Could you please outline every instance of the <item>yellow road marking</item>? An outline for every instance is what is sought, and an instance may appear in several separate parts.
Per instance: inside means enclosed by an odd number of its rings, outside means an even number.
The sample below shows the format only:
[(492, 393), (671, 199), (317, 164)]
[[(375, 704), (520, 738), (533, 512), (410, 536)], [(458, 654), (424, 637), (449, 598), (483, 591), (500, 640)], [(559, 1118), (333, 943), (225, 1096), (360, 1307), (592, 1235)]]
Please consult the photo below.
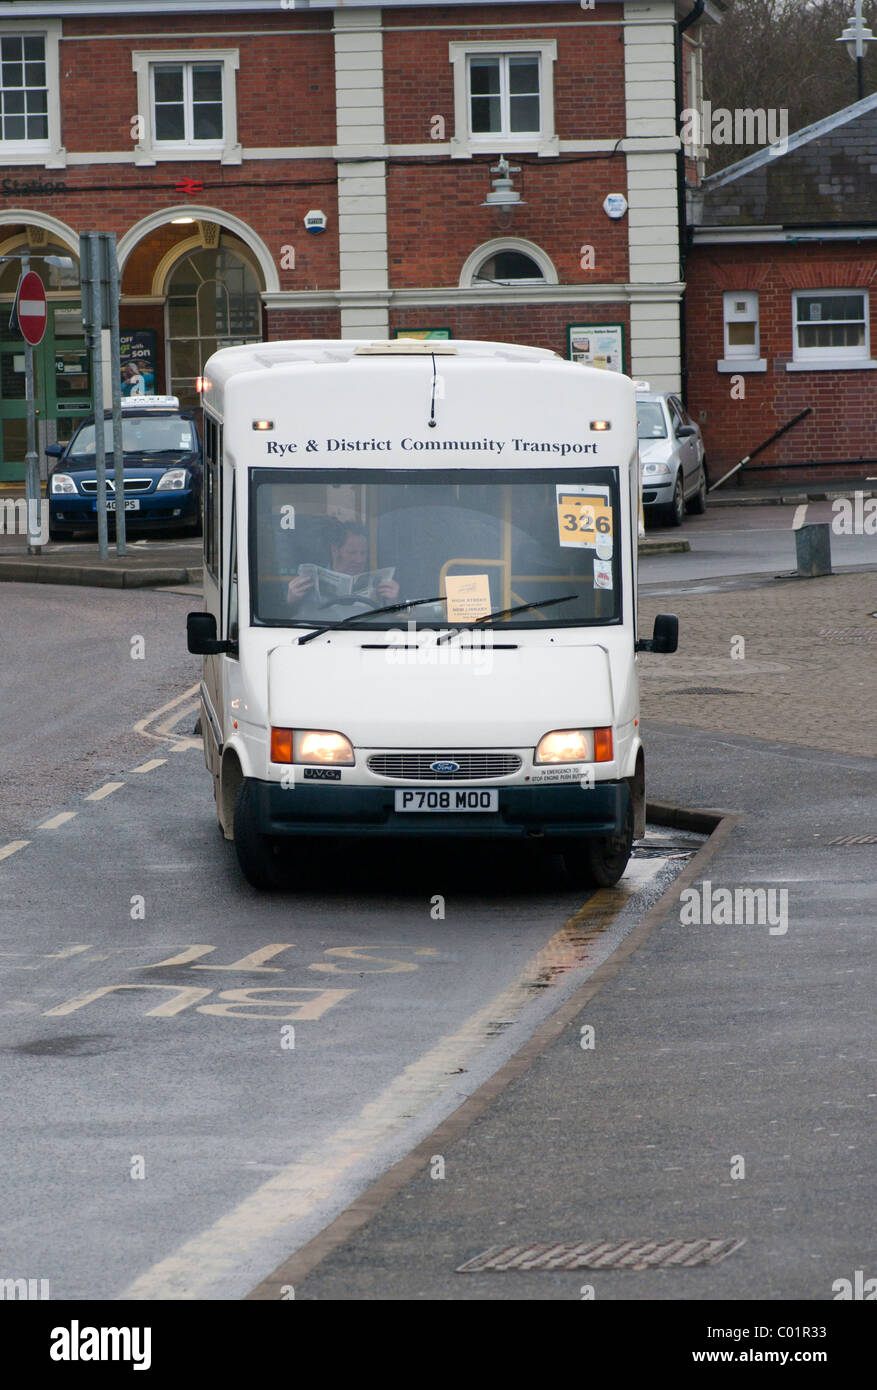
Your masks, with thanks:
[(31, 842), (27, 840), (15, 840), (0, 848), (0, 860), (7, 858), (26, 846)]
[(160, 758), (150, 760), (131, 770), (131, 772), (141, 774), (146, 773), (166, 763), (167, 759)]
[[(366, 1104), (355, 1119), (344, 1123), (322, 1143), (287, 1166), (219, 1220), (140, 1276), (119, 1296), (123, 1299), (198, 1299), (223, 1276), (241, 1267), (260, 1242), (305, 1219), (332, 1196), (341, 1179), (405, 1126), (411, 1117), (457, 1082), (454, 1074), (464, 1068), (494, 1034), (497, 1021), (512, 1022), (532, 1000), (535, 989), (584, 961), (592, 940), (609, 926), (638, 889), (646, 872), (635, 872), (628, 883), (598, 892), (536, 953), (513, 982), (467, 1020), (456, 1032), (446, 1037), (401, 1072), (375, 1100)], [(651, 861), (647, 869), (653, 874), (659, 861)]]
[[(171, 729), (188, 712), (194, 713), (200, 706), (199, 693), (200, 686), (196, 684), (162, 706), (143, 717), (134, 724), (133, 731), (143, 736), (170, 746), (170, 751), (184, 751), (190, 748), (201, 748), (201, 740), (192, 736), (172, 734)], [(163, 716), (167, 716), (158, 726), (157, 731), (151, 731), (149, 726), (156, 723)]]
[(83, 798), (87, 801), (98, 801), (103, 799), (111, 794), (125, 785), (123, 782), (109, 782)]
[(68, 811), (59, 813), (38, 826), (39, 829), (56, 829), (70, 820), (76, 817), (77, 812)]

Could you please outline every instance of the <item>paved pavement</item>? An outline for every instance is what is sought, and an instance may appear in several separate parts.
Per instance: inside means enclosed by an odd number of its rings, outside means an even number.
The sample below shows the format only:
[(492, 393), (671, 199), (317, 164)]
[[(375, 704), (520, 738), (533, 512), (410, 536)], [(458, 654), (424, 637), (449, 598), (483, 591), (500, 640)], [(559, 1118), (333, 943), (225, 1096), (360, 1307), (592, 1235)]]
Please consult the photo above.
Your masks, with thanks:
[[(831, 842), (877, 831), (877, 745), (871, 700), (877, 580), (868, 574), (754, 587), (727, 594), (676, 598), (683, 631), (680, 654), (642, 662), (650, 796), (690, 807), (724, 807), (742, 814), (686, 870), (622, 967), (573, 1003), (558, 1035), (494, 1083), (489, 1104), (467, 1124), (450, 1121), (420, 1147), (418, 1171), (384, 1178), (323, 1236), (287, 1261), (253, 1295), (318, 1300), (833, 1299), (833, 1281), (874, 1269), (872, 1140), (877, 1093), (875, 1084), (873, 846)], [(745, 1243), (718, 1264), (696, 1268), (594, 1269), (459, 1273), (459, 1267), (494, 1245), (671, 1239), (727, 1238)], [(714, 908), (711, 887), (763, 888), (770, 917), (747, 925), (743, 909), (727, 926)], [(683, 923), (679, 892), (690, 880), (697, 890), (697, 913), (689, 898)], [(744, 659), (731, 661), (730, 643), (745, 638)], [(592, 1049), (581, 1046), (586, 1026), (595, 1029)], [(741, 690), (739, 695), (705, 693), (707, 688)]]

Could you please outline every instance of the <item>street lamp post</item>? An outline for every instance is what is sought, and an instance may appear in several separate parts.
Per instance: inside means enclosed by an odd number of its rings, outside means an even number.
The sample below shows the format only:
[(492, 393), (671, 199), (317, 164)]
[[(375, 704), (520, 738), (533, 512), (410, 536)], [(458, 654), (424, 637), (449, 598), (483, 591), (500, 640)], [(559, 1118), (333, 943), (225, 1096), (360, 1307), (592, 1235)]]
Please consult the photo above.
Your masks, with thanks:
[(859, 102), (864, 98), (864, 60), (867, 43), (874, 41), (875, 36), (863, 20), (862, 9), (863, 0), (855, 0), (855, 14), (849, 18), (848, 26), (836, 42), (845, 43), (850, 57), (857, 63), (857, 89)]

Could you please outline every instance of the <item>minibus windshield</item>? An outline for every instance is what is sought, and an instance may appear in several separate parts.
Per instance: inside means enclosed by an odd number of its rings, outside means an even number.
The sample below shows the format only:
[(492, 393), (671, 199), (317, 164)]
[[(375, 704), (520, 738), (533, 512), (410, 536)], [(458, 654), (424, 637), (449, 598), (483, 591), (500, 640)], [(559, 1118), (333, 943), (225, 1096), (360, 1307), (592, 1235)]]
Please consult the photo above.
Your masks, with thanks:
[[(610, 468), (534, 470), (297, 470), (251, 469), (249, 526), (251, 619), (255, 625), (310, 626), (357, 620), (383, 630), (409, 622), (422, 626), (479, 624), (506, 629), (618, 623), (621, 619), (621, 541), (617, 470)], [(374, 610), (411, 601), (410, 610), (368, 617)], [(416, 602), (428, 596), (442, 599), (427, 605)]]

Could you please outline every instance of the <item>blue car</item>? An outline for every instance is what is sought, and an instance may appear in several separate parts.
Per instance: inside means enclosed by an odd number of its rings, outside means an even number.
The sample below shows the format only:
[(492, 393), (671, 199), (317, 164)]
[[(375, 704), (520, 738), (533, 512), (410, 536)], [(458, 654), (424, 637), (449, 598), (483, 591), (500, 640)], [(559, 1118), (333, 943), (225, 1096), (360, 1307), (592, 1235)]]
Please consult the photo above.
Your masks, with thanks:
[[(197, 535), (201, 521), (202, 451), (193, 411), (179, 408), (178, 398), (165, 396), (126, 398), (122, 403), (122, 434), (126, 531), (171, 529)], [(57, 541), (78, 531), (97, 531), (97, 479), (95, 463), (95, 428), (93, 415), (84, 421), (67, 446), (49, 445), (45, 453), (58, 460), (48, 475), (49, 538)], [(112, 527), (116, 505), (111, 412), (105, 412), (105, 435), (108, 521)]]

